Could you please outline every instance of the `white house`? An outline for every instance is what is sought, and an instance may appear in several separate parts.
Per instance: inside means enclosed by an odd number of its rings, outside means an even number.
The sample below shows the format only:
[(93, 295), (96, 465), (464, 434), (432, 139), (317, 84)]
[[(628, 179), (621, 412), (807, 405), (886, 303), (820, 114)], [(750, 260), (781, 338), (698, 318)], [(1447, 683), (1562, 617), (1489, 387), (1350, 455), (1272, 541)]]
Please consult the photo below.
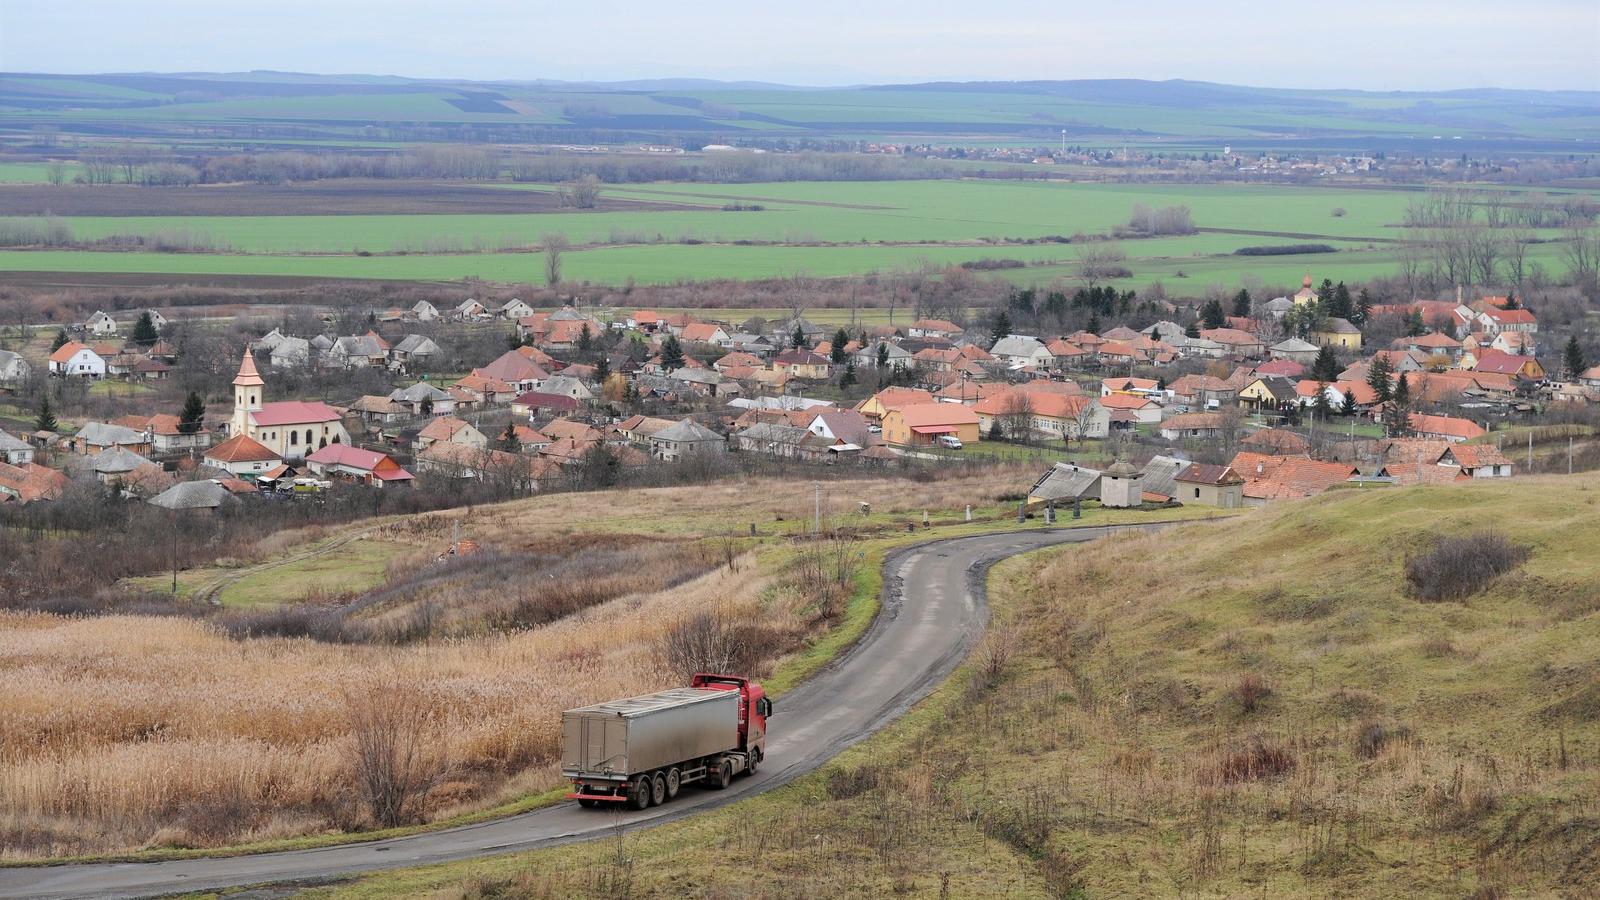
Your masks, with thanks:
[(0, 430), (0, 462), (15, 466), (25, 465), (31, 463), (34, 457), (34, 447), (27, 442)]
[(296, 369), (308, 367), (311, 361), (311, 346), (308, 340), (296, 337), (281, 337), (270, 351), (270, 364), (277, 369)]
[(487, 315), (487, 310), (483, 304), (474, 299), (468, 298), (452, 310), (452, 317), (462, 321), (468, 321), (478, 319)]
[(72, 376), (93, 379), (105, 378), (106, 372), (106, 360), (85, 344), (74, 341), (69, 341), (51, 354), (49, 358), (49, 370), (52, 375), (63, 377)]
[(513, 298), (500, 307), (495, 313), (500, 317), (512, 321), (533, 315), (535, 311), (531, 306), (517, 298)]
[(1030, 365), (1045, 368), (1053, 364), (1055, 358), (1039, 339), (1029, 336), (1013, 334), (999, 340), (989, 351), (999, 362), (1011, 368), (1019, 368)]
[(110, 315), (103, 311), (96, 311), (85, 323), (84, 328), (86, 333), (96, 336), (102, 336), (115, 335), (118, 330), (118, 325)]
[(19, 383), (27, 378), (31, 370), (29, 363), (19, 354), (13, 351), (0, 350), (0, 385), (13, 385)]
[(159, 331), (167, 326), (168, 320), (156, 309), (151, 308), (140, 311), (144, 314), (148, 314), (154, 327)]
[(411, 317), (420, 322), (430, 322), (439, 318), (439, 313), (436, 307), (428, 301), (422, 300), (416, 303), (410, 310)]

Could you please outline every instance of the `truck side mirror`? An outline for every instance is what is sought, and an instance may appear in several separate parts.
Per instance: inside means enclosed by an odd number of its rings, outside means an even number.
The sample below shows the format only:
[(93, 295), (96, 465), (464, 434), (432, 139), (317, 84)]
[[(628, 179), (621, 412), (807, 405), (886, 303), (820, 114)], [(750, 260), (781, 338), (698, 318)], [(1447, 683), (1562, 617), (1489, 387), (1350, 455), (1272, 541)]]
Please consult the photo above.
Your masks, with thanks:
[(769, 717), (773, 715), (773, 705), (770, 699), (766, 698), (761, 698), (758, 702), (758, 712), (764, 717)]

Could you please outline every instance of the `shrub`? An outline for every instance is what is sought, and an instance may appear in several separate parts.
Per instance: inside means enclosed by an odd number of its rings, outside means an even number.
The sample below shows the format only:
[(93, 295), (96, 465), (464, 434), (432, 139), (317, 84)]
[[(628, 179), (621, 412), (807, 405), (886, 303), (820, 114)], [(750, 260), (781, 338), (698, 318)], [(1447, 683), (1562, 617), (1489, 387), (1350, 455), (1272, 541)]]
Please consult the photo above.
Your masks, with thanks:
[(1392, 741), (1409, 739), (1411, 735), (1410, 729), (1404, 726), (1389, 726), (1376, 721), (1366, 723), (1358, 730), (1353, 750), (1358, 758), (1371, 760), (1377, 757), (1385, 745)]
[(1234, 696), (1238, 700), (1241, 710), (1247, 715), (1255, 712), (1262, 700), (1271, 695), (1271, 688), (1259, 674), (1252, 673), (1242, 676), (1234, 689)]
[(1263, 245), (1242, 247), (1234, 251), (1234, 255), (1253, 256), (1267, 256), (1329, 253), (1336, 252), (1336, 248), (1326, 244), (1314, 243), (1278, 245)]
[(1249, 747), (1225, 755), (1219, 765), (1219, 773), (1224, 784), (1258, 780), (1277, 776), (1293, 770), (1296, 762), (1291, 752), (1285, 748), (1256, 740)]
[(1432, 550), (1409, 558), (1405, 565), (1405, 575), (1411, 595), (1426, 602), (1460, 600), (1484, 590), (1493, 579), (1516, 568), (1530, 556), (1530, 549), (1513, 543), (1502, 535), (1491, 531), (1483, 531), (1459, 537), (1438, 537)]

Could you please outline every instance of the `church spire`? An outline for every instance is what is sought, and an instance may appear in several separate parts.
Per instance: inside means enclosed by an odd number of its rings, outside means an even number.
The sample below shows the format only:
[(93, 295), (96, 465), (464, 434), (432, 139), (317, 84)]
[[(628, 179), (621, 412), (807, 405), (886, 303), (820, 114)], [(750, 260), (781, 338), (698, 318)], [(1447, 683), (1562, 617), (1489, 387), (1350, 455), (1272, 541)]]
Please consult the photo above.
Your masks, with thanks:
[(259, 374), (252, 354), (248, 346), (244, 352), (239, 370), (233, 382), (234, 387), (259, 387), (264, 386), (264, 381)]

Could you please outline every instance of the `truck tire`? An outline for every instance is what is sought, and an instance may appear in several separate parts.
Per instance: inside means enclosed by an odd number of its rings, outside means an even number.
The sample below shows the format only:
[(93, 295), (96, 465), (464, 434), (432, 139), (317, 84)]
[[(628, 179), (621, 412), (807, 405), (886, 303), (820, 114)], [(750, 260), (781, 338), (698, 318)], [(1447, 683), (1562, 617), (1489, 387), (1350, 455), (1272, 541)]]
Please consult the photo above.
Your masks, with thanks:
[(753, 776), (757, 772), (761, 759), (761, 754), (759, 750), (755, 750), (748, 754), (746, 775)]
[(635, 782), (629, 796), (630, 805), (637, 810), (647, 809), (650, 805), (653, 780), (648, 777), (644, 777)]
[(594, 808), (597, 804), (596, 800), (584, 798), (579, 798), (578, 802), (581, 808)]
[(666, 799), (670, 801), (676, 798), (680, 792), (682, 783), (680, 770), (676, 766), (669, 768), (666, 774)]
[(663, 773), (658, 771), (649, 779), (650, 789), (650, 806), (659, 806), (666, 802), (666, 779)]
[(728, 760), (721, 760), (718, 765), (716, 771), (711, 780), (711, 788), (718, 790), (726, 789), (731, 783), (733, 775), (732, 770), (732, 763)]

